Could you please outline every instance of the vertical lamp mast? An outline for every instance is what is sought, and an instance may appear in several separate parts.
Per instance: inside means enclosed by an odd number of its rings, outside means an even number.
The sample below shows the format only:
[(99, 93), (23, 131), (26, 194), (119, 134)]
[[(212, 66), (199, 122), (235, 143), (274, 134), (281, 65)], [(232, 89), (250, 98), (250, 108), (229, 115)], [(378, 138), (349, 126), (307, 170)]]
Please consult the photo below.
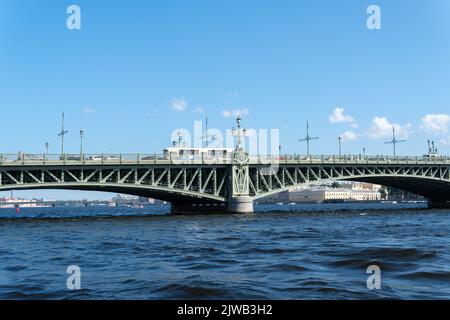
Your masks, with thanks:
[(310, 141), (317, 140), (320, 138), (318, 137), (311, 137), (309, 133), (309, 123), (307, 120), (307, 134), (306, 138), (298, 140), (301, 142), (302, 142), (306, 141), (307, 145), (307, 155), (309, 158), (310, 154)]
[(63, 111), (62, 116), (62, 127), (61, 132), (57, 135), (61, 137), (61, 155), (64, 155), (64, 139), (65, 135), (70, 131), (65, 130), (64, 123), (65, 115)]
[(205, 133), (205, 148), (208, 148), (208, 138), (209, 140), (208, 133), (208, 118), (206, 115), (206, 121), (205, 126), (206, 124)]
[(394, 159), (396, 156), (396, 146), (398, 143), (402, 143), (407, 141), (405, 140), (400, 140), (396, 139), (395, 125), (393, 125), (393, 138), (392, 140), (385, 143), (386, 144), (392, 144), (393, 146), (393, 153)]
[(84, 159), (83, 158), (83, 141), (84, 133), (84, 129), (80, 129), (80, 160)]

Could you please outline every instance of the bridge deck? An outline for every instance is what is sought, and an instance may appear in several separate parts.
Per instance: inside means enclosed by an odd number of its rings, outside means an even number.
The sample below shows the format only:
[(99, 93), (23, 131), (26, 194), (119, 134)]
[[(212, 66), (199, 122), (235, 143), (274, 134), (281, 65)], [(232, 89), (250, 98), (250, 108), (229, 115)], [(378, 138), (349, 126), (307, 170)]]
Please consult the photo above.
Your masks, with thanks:
[[(100, 156), (90, 155), (84, 155), (83, 157), (70, 155), (63, 156), (57, 155), (45, 156), (47, 155), (0, 155), (0, 167), (35, 166), (77, 166), (81, 165), (90, 166), (119, 165), (227, 165), (232, 163), (231, 159), (227, 158), (218, 158), (168, 159), (161, 155), (131, 155), (104, 155)], [(395, 157), (379, 156), (342, 156), (328, 155), (312, 156), (308, 157), (299, 155), (287, 155), (285, 156), (251, 156), (248, 164), (253, 165), (290, 164), (361, 164), (408, 164), (427, 165), (431, 164), (442, 165), (446, 165), (450, 164), (450, 156), (432, 158), (416, 156)]]

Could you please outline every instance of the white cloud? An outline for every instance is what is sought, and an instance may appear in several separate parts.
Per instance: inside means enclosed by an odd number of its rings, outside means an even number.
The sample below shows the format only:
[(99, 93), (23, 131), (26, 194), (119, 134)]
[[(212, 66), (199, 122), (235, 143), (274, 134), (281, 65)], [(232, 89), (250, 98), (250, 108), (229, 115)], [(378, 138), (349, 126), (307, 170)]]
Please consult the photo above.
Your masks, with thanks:
[(197, 107), (194, 111), (194, 112), (199, 113), (203, 113), (204, 112), (204, 108), (199, 106), (200, 107)]
[(358, 139), (357, 134), (352, 131), (347, 131), (340, 135), (342, 139), (343, 142), (352, 141), (354, 141)]
[(359, 128), (359, 124), (355, 122), (350, 125), (351, 127), (351, 128), (355, 129)]
[(393, 126), (395, 126), (396, 134), (396, 138), (407, 139), (411, 132), (411, 124), (407, 124), (403, 125), (391, 123), (389, 121), (386, 117), (375, 117), (372, 121), (371, 127), (368, 133), (368, 136), (373, 139), (384, 138), (392, 137)]
[(244, 109), (228, 110), (222, 111), (222, 115), (226, 118), (241, 116), (246, 116), (249, 114), (249, 110), (246, 108), (242, 108)]
[(95, 110), (89, 107), (86, 107), (84, 110), (83, 109), (84, 113), (90, 114), (94, 114), (95, 112)]
[(229, 111), (223, 111), (222, 113), (225, 118), (228, 118), (232, 116), (231, 112)]
[(450, 120), (450, 115), (444, 114), (428, 114), (422, 118), (420, 129), (428, 133), (433, 134), (447, 134), (449, 130)]
[(185, 111), (187, 109), (187, 105), (188, 105), (185, 99), (183, 98), (173, 98), (171, 104), (172, 104), (172, 108), (176, 111), (181, 112)]
[(348, 115), (345, 115), (344, 112), (345, 111), (344, 108), (336, 108), (329, 117), (329, 121), (332, 123), (337, 123), (346, 122), (350, 123), (354, 122), (354, 118)]

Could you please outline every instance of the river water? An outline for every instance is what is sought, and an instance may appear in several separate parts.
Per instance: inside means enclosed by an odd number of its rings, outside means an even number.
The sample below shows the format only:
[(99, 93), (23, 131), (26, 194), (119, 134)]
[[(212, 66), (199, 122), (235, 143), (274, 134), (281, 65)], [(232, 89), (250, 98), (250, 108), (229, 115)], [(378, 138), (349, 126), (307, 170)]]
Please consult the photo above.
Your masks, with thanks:
[[(428, 210), (421, 204), (398, 205), (386, 204), (331, 204), (327, 205), (256, 206), (257, 213), (250, 215), (214, 215), (170, 216), (168, 207), (158, 206), (141, 209), (97, 207), (80, 208), (70, 207), (23, 209), (19, 215), (13, 209), (0, 209), (0, 299), (376, 299), (383, 298), (416, 299), (450, 299), (450, 210)], [(367, 268), (372, 264), (381, 268), (381, 290), (367, 289)], [(80, 268), (81, 290), (68, 290), (66, 283), (68, 277), (67, 268), (74, 265)]]

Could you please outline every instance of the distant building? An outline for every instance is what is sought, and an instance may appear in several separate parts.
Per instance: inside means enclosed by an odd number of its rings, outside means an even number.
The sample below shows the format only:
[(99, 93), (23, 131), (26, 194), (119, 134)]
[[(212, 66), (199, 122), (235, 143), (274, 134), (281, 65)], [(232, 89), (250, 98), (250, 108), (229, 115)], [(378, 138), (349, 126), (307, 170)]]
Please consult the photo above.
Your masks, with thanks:
[(350, 199), (348, 200), (365, 201), (378, 201), (382, 200), (382, 196), (380, 192), (379, 191), (365, 190), (352, 190), (350, 193)]
[(0, 208), (13, 208), (17, 205), (18, 205), (22, 208), (33, 208), (38, 207), (38, 201), (34, 199), (30, 200), (13, 198), (0, 198)]
[(315, 188), (300, 190), (295, 190), (290, 192), (289, 195), (290, 202), (309, 202), (318, 203), (332, 201), (377, 201), (381, 200), (381, 194), (379, 191), (367, 190), (355, 190), (343, 188)]
[(380, 201), (382, 197), (381, 190), (382, 186), (365, 183), (343, 182), (339, 188), (332, 188), (331, 185), (312, 186), (284, 192), (267, 197), (259, 200), (258, 203), (262, 204), (266, 203), (317, 203), (338, 201)]
[(137, 201), (141, 198), (138, 196), (129, 195), (123, 194), (118, 194), (114, 199), (118, 201)]
[(351, 190), (358, 191), (364, 190), (369, 191), (381, 191), (379, 190), (383, 187), (381, 185), (375, 184), (365, 183), (361, 183), (357, 182), (359, 183), (352, 183), (351, 186)]
[(123, 194), (119, 194), (111, 200), (113, 202), (118, 205), (143, 205), (150, 204), (155, 205), (160, 204), (164, 204), (165, 202), (158, 200), (150, 198)]

